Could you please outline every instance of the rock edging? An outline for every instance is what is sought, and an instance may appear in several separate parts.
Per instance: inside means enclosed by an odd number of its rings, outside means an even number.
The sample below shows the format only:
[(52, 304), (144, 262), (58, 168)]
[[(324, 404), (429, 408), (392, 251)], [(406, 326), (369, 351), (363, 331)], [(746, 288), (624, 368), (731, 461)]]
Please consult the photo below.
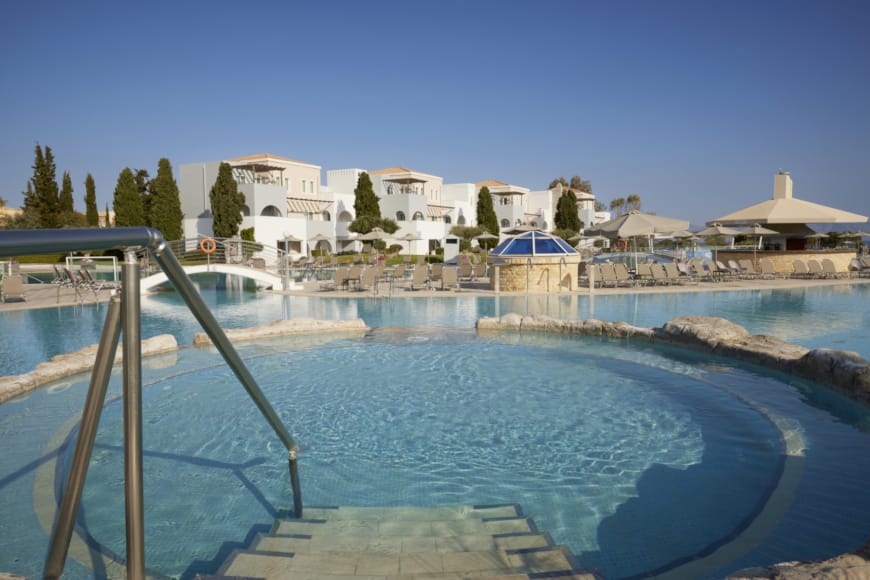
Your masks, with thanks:
[[(297, 319), (278, 320), (268, 324), (244, 329), (225, 329), (224, 331), (230, 341), (235, 342), (283, 336), (328, 333), (334, 333), (351, 334), (361, 336), (369, 330), (362, 319), (342, 320), (324, 320), (304, 318)], [(202, 332), (194, 334), (193, 346), (211, 346), (211, 341), (206, 333)]]
[[(0, 404), (20, 395), (40, 387), (50, 382), (92, 370), (99, 345), (93, 344), (79, 350), (54, 356), (48, 361), (39, 364), (34, 370), (24, 374), (0, 377)], [(281, 320), (264, 325), (243, 329), (224, 329), (225, 334), (233, 342), (291, 335), (330, 334), (361, 336), (370, 330), (362, 319), (344, 320), (322, 320), (302, 318), (301, 319)], [(178, 351), (178, 343), (173, 335), (163, 334), (142, 341), (142, 356), (145, 357)], [(205, 333), (197, 333), (194, 338), (193, 346), (202, 346), (211, 345), (211, 341)], [(116, 350), (115, 365), (122, 362), (121, 346)]]
[(709, 352), (722, 356), (760, 365), (806, 378), (832, 387), (863, 403), (870, 404), (870, 363), (855, 352), (826, 349), (808, 349), (771, 336), (750, 334), (746, 329), (723, 318), (699, 316), (678, 317), (657, 328), (638, 327), (622, 322), (611, 323), (598, 320), (563, 320), (545, 316), (527, 316), (511, 313), (498, 318), (485, 317), (478, 320), (476, 327), (479, 332), (511, 330), (576, 334), (637, 340), (676, 346)]
[[(34, 370), (24, 374), (0, 377), (0, 404), (14, 397), (56, 380), (77, 374), (89, 371), (93, 368), (98, 348), (96, 343), (79, 350), (54, 356), (50, 360), (37, 365)], [(177, 351), (178, 346), (175, 337), (169, 334), (163, 334), (142, 341), (142, 357)], [(120, 364), (122, 360), (122, 345), (118, 346), (113, 364)]]

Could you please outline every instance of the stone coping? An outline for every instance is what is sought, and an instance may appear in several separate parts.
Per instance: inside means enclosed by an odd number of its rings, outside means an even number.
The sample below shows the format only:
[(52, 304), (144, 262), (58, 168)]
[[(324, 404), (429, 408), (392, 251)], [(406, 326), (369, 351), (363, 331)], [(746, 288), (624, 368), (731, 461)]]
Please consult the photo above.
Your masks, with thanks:
[[(24, 374), (0, 377), (0, 404), (56, 380), (89, 371), (93, 368), (98, 348), (97, 343), (76, 351), (55, 356), (48, 361), (39, 364), (33, 371)], [(294, 335), (336, 334), (338, 336), (363, 336), (369, 329), (361, 319), (345, 320), (320, 320), (301, 318), (302, 319), (280, 320), (261, 326), (242, 329), (223, 329), (227, 336), (233, 342)], [(142, 358), (178, 351), (179, 347), (175, 337), (169, 334), (163, 334), (142, 341)], [(194, 338), (193, 346), (205, 346), (212, 344), (205, 333), (197, 333)], [(121, 346), (116, 351), (114, 362), (118, 366), (122, 362)]]
[[(324, 320), (305, 318), (279, 320), (261, 326), (242, 329), (224, 329), (225, 334), (233, 342), (246, 341), (281, 336), (332, 333), (349, 334), (362, 337), (369, 329), (362, 319), (342, 320)], [(205, 346), (213, 344), (205, 332), (201, 332), (194, 335), (193, 346)]]
[(507, 330), (576, 334), (638, 340), (710, 352), (714, 354), (764, 366), (806, 378), (832, 387), (865, 404), (870, 404), (870, 363), (855, 352), (827, 349), (808, 349), (771, 336), (750, 334), (746, 329), (723, 318), (699, 316), (678, 317), (657, 328), (638, 327), (622, 322), (611, 323), (597, 320), (562, 320), (544, 316), (528, 316), (512, 313), (496, 318), (480, 318), (475, 326), (479, 333)]

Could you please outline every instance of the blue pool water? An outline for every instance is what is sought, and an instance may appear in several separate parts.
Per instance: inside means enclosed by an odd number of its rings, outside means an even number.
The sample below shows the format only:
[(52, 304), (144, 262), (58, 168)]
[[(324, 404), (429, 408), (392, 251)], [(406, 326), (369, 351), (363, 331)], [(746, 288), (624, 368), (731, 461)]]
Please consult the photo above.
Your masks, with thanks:
[[(853, 350), (870, 360), (870, 284), (795, 289), (595, 296), (592, 300), (588, 295), (462, 296), (391, 299), (283, 296), (253, 292), (253, 283), (244, 287), (215, 283), (215, 279), (205, 278), (201, 283), (201, 294), (225, 328), (247, 327), (284, 318), (352, 319), (361, 317), (370, 328), (395, 326), (472, 328), (478, 318), (512, 312), (547, 315), (567, 319), (596, 318), (607, 321), (623, 321), (640, 326), (658, 326), (677, 316), (690, 315), (721, 316), (745, 327), (752, 333), (767, 334), (806, 346)], [(78, 349), (98, 341), (105, 312), (105, 304), (86, 306), (0, 313), (0, 376), (27, 372), (37, 364), (57, 354)], [(200, 330), (192, 315), (180, 304), (174, 293), (143, 296), (142, 332), (144, 337), (165, 333), (175, 334), (181, 344), (190, 344), (194, 333)]]
[[(521, 298), (377, 299), (292, 298), (203, 291), (223, 325), (242, 327), (286, 317), (361, 318), (378, 329), (364, 338), (321, 345), (306, 339), (269, 341), (239, 348), (270, 400), (301, 445), (303, 488), (307, 505), (432, 505), (517, 502), (586, 566), (599, 568), (612, 578), (635, 576), (668, 568), (732, 543), (756, 519), (771, 520), (762, 544), (740, 545), (729, 562), (704, 571), (711, 578), (745, 566), (795, 559), (820, 558), (857, 547), (867, 539), (870, 500), (864, 490), (870, 471), (870, 416), (864, 408), (827, 389), (805, 382), (686, 353), (583, 338), (531, 335), (482, 338), (470, 330), (476, 318), (514, 311), (546, 313), (565, 318), (595, 317), (654, 326), (683, 313), (727, 316), (755, 332), (774, 334), (814, 347), (841, 335), (855, 351), (867, 346), (866, 330), (859, 328), (866, 285), (832, 296), (820, 292), (692, 294), (635, 300), (634, 296), (527, 300)], [(222, 555), (291, 505), (282, 447), (211, 351), (187, 348), (177, 355), (148, 360), (145, 369), (147, 563), (158, 572), (175, 577), (211, 571)], [(52, 453), (49, 440), (72, 441), (88, 378), (79, 376), (0, 407), (0, 569), (39, 576), (48, 541), (31, 503), (47, 471), (61, 473), (70, 448)], [(124, 554), (120, 403), (116, 398), (106, 405), (79, 520), (81, 530), (107, 553)], [(102, 306), (43, 311), (70, 332), (53, 332), (48, 324), (33, 344), (47, 354), (95, 342), (102, 322)], [(144, 335), (171, 332), (187, 343), (196, 328), (170, 294), (145, 299)], [(766, 500), (784, 498), (790, 510), (760, 518)], [(85, 566), (70, 559), (66, 569), (71, 579), (93, 576)], [(801, 437), (801, 454), (786, 457), (784, 437)], [(110, 397), (118, 397), (120, 378), (114, 377)], [(39, 471), (59, 456), (61, 468)]]

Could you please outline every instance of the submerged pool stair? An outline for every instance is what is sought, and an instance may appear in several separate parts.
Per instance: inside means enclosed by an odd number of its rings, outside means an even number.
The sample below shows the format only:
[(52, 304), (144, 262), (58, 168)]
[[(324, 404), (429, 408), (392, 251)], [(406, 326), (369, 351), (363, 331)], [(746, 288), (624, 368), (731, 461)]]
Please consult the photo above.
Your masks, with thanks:
[(306, 507), (304, 519), (278, 519), (268, 534), (259, 534), (248, 549), (236, 550), (229, 556), (216, 575), (201, 578), (328, 579), (404, 580), (421, 579), (480, 579), (521, 580), (543, 578), (556, 578), (592, 580), (600, 576), (580, 568), (572, 553), (565, 546), (555, 545), (547, 532), (539, 531), (532, 519), (523, 515), (520, 506), (511, 504), (425, 508), (410, 507), (394, 508), (354, 507), (322, 508)]

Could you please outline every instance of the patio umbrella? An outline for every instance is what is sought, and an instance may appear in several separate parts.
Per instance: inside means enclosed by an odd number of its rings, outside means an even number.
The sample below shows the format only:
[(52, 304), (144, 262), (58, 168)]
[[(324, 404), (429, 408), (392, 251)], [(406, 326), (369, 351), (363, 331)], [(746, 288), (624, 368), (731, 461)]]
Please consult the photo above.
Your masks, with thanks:
[[(689, 221), (665, 217), (654, 214), (646, 214), (633, 210), (614, 219), (585, 229), (585, 234), (600, 235), (612, 239), (623, 239), (652, 236), (658, 233), (665, 233), (688, 228)], [(635, 247), (634, 258), (636, 268), (637, 256)]]
[[(374, 227), (369, 233), (363, 234), (358, 237), (359, 240), (370, 241), (383, 240), (392, 237), (381, 228), (379, 227)], [(378, 251), (376, 247), (376, 256), (378, 255)]]
[(745, 228), (740, 231), (741, 234), (749, 237), (756, 237), (757, 241), (753, 245), (753, 262), (757, 270), (757, 252), (758, 246), (760, 246), (763, 235), (778, 235), (779, 232), (766, 228), (757, 223), (750, 227)]
[(820, 248), (820, 244), (821, 238), (825, 238), (830, 237), (826, 234), (820, 233), (814, 233), (807, 236), (805, 237), (809, 239), (814, 239), (816, 243), (816, 248)]
[(665, 233), (688, 228), (689, 221), (642, 213), (635, 210), (607, 222), (603, 222), (594, 226), (585, 229), (586, 235), (600, 235), (610, 238), (627, 238)]
[(410, 243), (413, 241), (417, 241), (421, 239), (420, 237), (412, 233), (408, 233), (403, 236), (395, 239), (408, 242), (408, 254), (410, 254)]
[[(726, 236), (732, 238), (732, 248), (733, 246), (733, 237), (742, 234), (741, 230), (734, 229), (723, 225), (717, 222), (714, 222), (709, 226), (699, 231), (695, 232), (695, 235), (701, 237)], [(718, 253), (715, 247), (713, 251), (714, 255), (714, 261), (718, 259)]]
[[(499, 236), (494, 235), (488, 232), (485, 232), (473, 238), (479, 242), (482, 240), (498, 240)], [(488, 248), (485, 247), (485, 262), (488, 255)]]

